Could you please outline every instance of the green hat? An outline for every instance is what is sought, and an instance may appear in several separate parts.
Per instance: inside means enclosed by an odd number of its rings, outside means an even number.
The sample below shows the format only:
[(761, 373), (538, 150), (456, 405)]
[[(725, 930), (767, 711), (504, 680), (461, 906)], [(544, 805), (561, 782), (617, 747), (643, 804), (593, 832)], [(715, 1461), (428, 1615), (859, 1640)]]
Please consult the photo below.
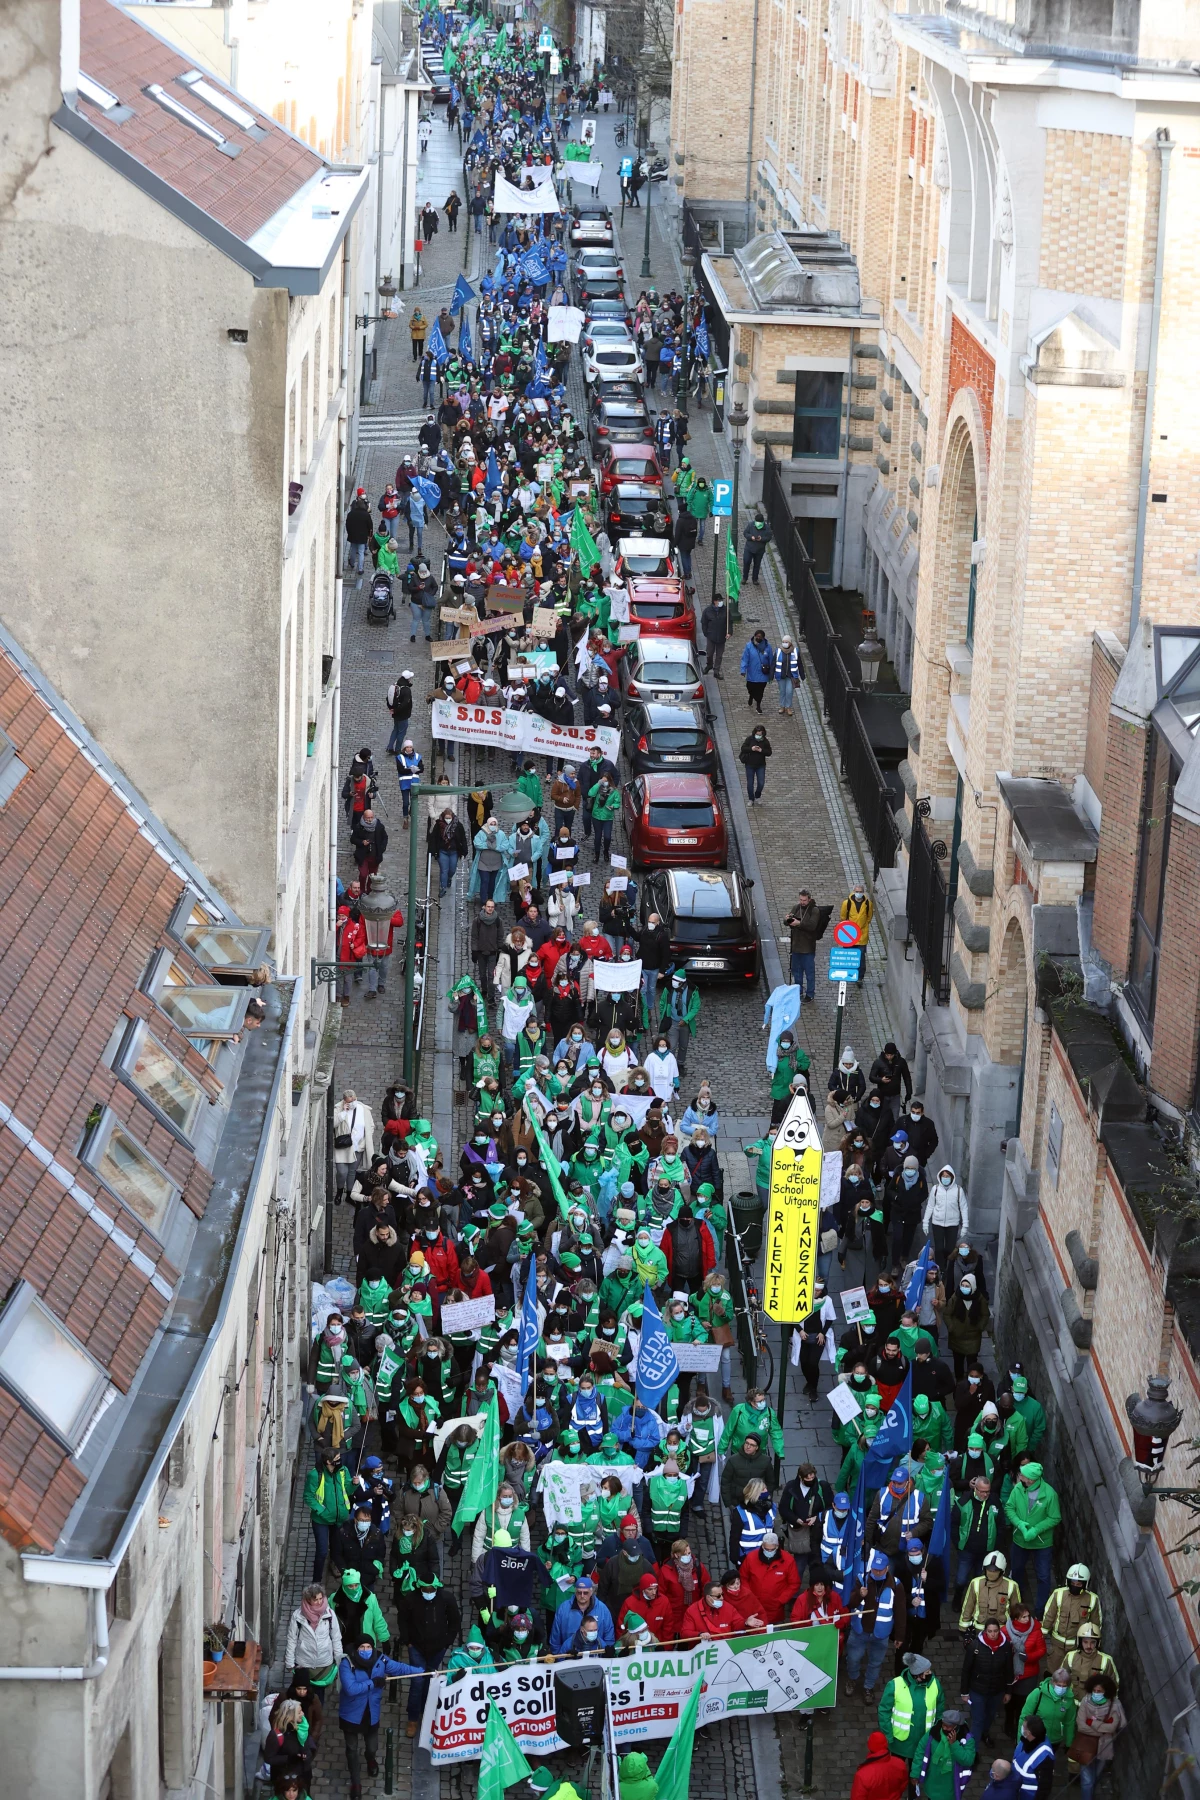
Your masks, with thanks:
[(545, 1796), (552, 1787), (559, 1785), (560, 1778), (547, 1768), (538, 1768), (527, 1778), (537, 1794)]
[(342, 1589), (351, 1600), (357, 1601), (361, 1594), (361, 1575), (356, 1569), (347, 1569), (343, 1572), (342, 1583)]
[(565, 1252), (560, 1255), (559, 1262), (563, 1267), (574, 1271), (581, 1268), (581, 1259), (575, 1254), (571, 1252)]
[(463, 1241), (469, 1243), (481, 1235), (481, 1227), (474, 1223), (469, 1223), (464, 1225), (461, 1229), (460, 1235)]
[(494, 1533), (493, 1540), (493, 1547), (498, 1548), (511, 1548), (513, 1543), (512, 1535), (506, 1529), (499, 1529)]
[(697, 1193), (707, 1198), (713, 1197), (715, 1193), (715, 1189), (713, 1184), (706, 1182), (698, 1186)]
[(918, 1394), (913, 1401), (913, 1409), (914, 1415), (923, 1418), (930, 1413), (930, 1398), (924, 1394)]
[(419, 1118), (410, 1121), (410, 1136), (427, 1137), (431, 1134), (430, 1120)]
[(483, 1635), (477, 1623), (471, 1629), (466, 1640), (468, 1644), (475, 1643), (483, 1645), (485, 1642)]
[(635, 1612), (631, 1612), (626, 1615), (626, 1629), (632, 1631), (638, 1631), (646, 1629), (646, 1621)]
[(1037, 1481), (1041, 1479), (1043, 1472), (1043, 1466), (1036, 1462), (1026, 1462), (1017, 1472), (1019, 1479)]
[(493, 1202), (488, 1209), (488, 1216), (499, 1221), (507, 1217), (507, 1208), (500, 1202)]
[(618, 1448), (618, 1440), (613, 1432), (607, 1432), (602, 1435), (601, 1444), (601, 1448), (605, 1450), (614, 1451)]
[[(985, 1441), (979, 1433), (973, 1432), (968, 1435), (967, 1444), (968, 1450), (977, 1453), (985, 1451)], [(1022, 1473), (1027, 1472), (1023, 1470)]]

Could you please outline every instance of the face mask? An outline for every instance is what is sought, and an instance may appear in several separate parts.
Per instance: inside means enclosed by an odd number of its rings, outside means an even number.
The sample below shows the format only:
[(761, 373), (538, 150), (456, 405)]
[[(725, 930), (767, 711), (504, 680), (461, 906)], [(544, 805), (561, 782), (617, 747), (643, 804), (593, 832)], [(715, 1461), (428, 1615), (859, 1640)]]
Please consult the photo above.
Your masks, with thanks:
[(752, 1410), (758, 1413), (765, 1411), (766, 1407), (766, 1402), (761, 1400), (753, 1403)]
[(964, 1283), (960, 1284), (959, 1293), (965, 1298), (970, 1298), (973, 1291), (969, 1285)]
[(482, 1655), (484, 1646), (481, 1644), (467, 1644), (468, 1653), (473, 1660), (479, 1660)]
[(711, 1598), (708, 1603), (711, 1610), (720, 1610), (724, 1603), (723, 1598)]
[(412, 1397), (415, 1404), (420, 1404), (424, 1402), (425, 1396), (424, 1391), (414, 1391)]
[(591, 1646), (595, 1644), (598, 1640), (598, 1633), (594, 1632), (585, 1632), (583, 1635), (583, 1640), (586, 1645)]
[(429, 1485), (428, 1481), (413, 1483), (415, 1493), (421, 1494), (428, 1491)]
[(513, 1638), (516, 1643), (523, 1643), (527, 1641), (530, 1635), (528, 1632), (523, 1631), (513, 1632)]
[(773, 1560), (779, 1552), (775, 1549), (769, 1549), (764, 1547), (761, 1552), (762, 1558), (768, 1561)]
[(355, 1524), (356, 1532), (360, 1539), (364, 1539), (368, 1533), (370, 1528), (370, 1522), (356, 1519)]
[(891, 1283), (884, 1281), (880, 1281), (878, 1284), (878, 1291), (881, 1293), (887, 1293), (891, 1291)]
[(508, 1511), (512, 1509), (514, 1503), (512, 1499), (504, 1498), (498, 1502), (500, 1510)]
[(425, 1601), (429, 1602), (434, 1601), (436, 1590), (421, 1590), (422, 1596)]
[(581, 1031), (577, 1031), (571, 1033), (571, 1041), (577, 1043), (582, 1042), (582, 1037), (583, 1035)]
[(948, 1189), (952, 1184), (952, 1177), (948, 1175), (943, 1175), (939, 1178), (942, 1186)]
[(623, 1553), (627, 1559), (631, 1561), (638, 1560), (640, 1556), (640, 1552), (636, 1544), (626, 1546)]
[(690, 1568), (693, 1561), (692, 1555), (690, 1554), (681, 1555), (678, 1560), (681, 1567)]
[(903, 1184), (908, 1188), (914, 1187), (918, 1178), (918, 1171), (905, 1170), (902, 1173)]
[(1100, 1692), (1094, 1692), (1090, 1694), (1090, 1699), (1093, 1705), (1098, 1707), (1104, 1705), (1107, 1699), (1107, 1695), (1102, 1691)]

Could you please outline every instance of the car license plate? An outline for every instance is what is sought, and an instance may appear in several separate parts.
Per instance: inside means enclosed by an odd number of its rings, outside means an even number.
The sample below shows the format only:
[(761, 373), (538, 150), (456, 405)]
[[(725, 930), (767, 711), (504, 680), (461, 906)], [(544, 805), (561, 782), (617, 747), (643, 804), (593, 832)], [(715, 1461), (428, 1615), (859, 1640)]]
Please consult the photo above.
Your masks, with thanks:
[(664, 762), (677, 763), (685, 763), (690, 761), (690, 757), (684, 754), (677, 754), (665, 753), (662, 759)]
[(674, 691), (660, 690), (659, 697), (663, 699), (679, 699), (683, 697), (681, 692)]
[(725, 970), (728, 966), (727, 960), (720, 958), (693, 958), (688, 961), (687, 967), (692, 970)]
[(669, 837), (667, 841), (669, 846), (688, 846), (698, 844), (698, 838), (694, 836), (675, 836)]

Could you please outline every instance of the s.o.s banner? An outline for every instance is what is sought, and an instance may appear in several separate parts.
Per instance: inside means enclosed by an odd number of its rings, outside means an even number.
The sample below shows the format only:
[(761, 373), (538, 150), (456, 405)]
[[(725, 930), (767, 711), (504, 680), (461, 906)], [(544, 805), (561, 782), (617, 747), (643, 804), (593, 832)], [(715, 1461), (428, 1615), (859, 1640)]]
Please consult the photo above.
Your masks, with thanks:
[(702, 1726), (732, 1716), (831, 1707), (836, 1699), (838, 1632), (834, 1625), (747, 1635), (681, 1649), (662, 1648), (606, 1659), (563, 1658), (553, 1663), (527, 1662), (508, 1665), (495, 1672), (460, 1671), (432, 1679), (419, 1741), (437, 1765), (480, 1758), (489, 1704), (495, 1701), (523, 1754), (544, 1757), (567, 1747), (556, 1728), (554, 1673), (600, 1662), (608, 1681), (615, 1742), (618, 1746), (670, 1736), (698, 1679), (702, 1684), (698, 1721)]

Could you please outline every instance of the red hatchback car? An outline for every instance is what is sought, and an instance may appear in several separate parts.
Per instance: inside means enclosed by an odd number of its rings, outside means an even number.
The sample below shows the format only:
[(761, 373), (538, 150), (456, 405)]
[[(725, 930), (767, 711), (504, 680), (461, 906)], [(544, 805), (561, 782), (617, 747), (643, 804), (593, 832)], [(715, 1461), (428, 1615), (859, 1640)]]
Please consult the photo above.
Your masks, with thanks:
[(636, 868), (656, 866), (701, 866), (725, 868), (728, 855), (727, 827), (711, 780), (707, 775), (645, 774), (627, 783), (623, 793), (623, 814), (632, 865)]
[(626, 580), (630, 621), (640, 626), (640, 637), (667, 636), (694, 640), (697, 621), (693, 605), (683, 581), (672, 577), (637, 577)]
[(600, 492), (605, 495), (620, 483), (636, 482), (662, 487), (663, 477), (653, 445), (633, 443), (614, 444), (607, 447), (600, 465)]

